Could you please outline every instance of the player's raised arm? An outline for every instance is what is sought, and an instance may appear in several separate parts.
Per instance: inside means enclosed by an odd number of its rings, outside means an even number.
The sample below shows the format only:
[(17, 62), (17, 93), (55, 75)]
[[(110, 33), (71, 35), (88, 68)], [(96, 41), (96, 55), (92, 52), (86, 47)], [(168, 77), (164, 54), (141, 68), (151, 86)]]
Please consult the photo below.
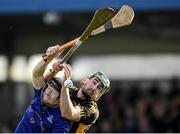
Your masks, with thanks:
[(46, 54), (42, 56), (42, 58), (37, 64), (34, 68), (32, 72), (32, 81), (34, 88), (39, 89), (43, 86), (46, 80), (44, 76), (44, 73), (48, 64), (53, 60), (53, 58), (57, 57), (61, 52), (58, 51), (59, 45), (57, 45), (55, 46), (49, 47), (46, 52)]
[(64, 64), (62, 65), (64, 70), (65, 76), (64, 82), (63, 80), (62, 83), (61, 95), (60, 100), (60, 106), (62, 117), (63, 117), (70, 120), (75, 121), (76, 121), (76, 122), (80, 120), (81, 116), (80, 115), (80, 107), (78, 106), (74, 106), (70, 98), (69, 89), (68, 87), (73, 85), (72, 81), (70, 80), (72, 76), (72, 70), (70, 65)]

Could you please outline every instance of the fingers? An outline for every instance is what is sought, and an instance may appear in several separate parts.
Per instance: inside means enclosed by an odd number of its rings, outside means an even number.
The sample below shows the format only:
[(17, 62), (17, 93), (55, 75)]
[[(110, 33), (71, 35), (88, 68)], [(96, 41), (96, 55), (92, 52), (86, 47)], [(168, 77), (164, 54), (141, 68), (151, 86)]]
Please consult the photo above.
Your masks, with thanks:
[(57, 60), (57, 61), (53, 63), (52, 68), (54, 72), (58, 72), (64, 70), (64, 73), (65, 79), (71, 79), (72, 77), (72, 67), (68, 64), (63, 63), (65, 64), (61, 64), (61, 60)]
[(52, 69), (56, 72), (58, 72), (63, 70), (63, 68), (61, 64), (61, 61), (60, 60), (56, 61), (54, 64), (53, 62)]
[(49, 53), (51, 55), (55, 55), (58, 51), (59, 45), (55, 45), (57, 46), (53, 46), (48, 48), (46, 53)]
[(53, 58), (56, 57), (63, 52), (63, 50), (61, 51), (58, 50), (59, 46), (60, 45), (56, 45), (56, 46), (49, 47), (46, 52), (45, 57), (47, 61), (49, 58)]
[(72, 77), (71, 73), (71, 69), (69, 65), (68, 64), (64, 64), (64, 70), (66, 78), (67, 79), (71, 79), (71, 75)]
[(72, 77), (72, 69), (70, 65), (68, 64), (63, 64), (64, 73), (66, 78), (67, 79), (71, 79)]

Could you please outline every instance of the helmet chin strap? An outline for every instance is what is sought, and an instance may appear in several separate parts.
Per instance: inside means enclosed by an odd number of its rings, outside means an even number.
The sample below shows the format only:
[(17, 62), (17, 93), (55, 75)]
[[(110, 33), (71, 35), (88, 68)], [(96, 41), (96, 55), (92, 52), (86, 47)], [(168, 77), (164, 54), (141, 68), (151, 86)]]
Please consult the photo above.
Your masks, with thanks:
[(83, 92), (82, 93), (86, 99), (91, 100), (92, 100), (92, 98), (90, 94), (88, 93), (84, 87), (82, 87), (79, 89)]
[[(96, 101), (96, 99), (94, 95), (95, 94), (90, 94), (87, 89), (86, 89), (83, 87), (81, 87), (82, 94), (84, 95), (87, 100), (91, 100)], [(96, 90), (95, 88), (93, 91)]]
[[(74, 100), (79, 103), (82, 102), (87, 99), (85, 95), (85, 99), (83, 99), (79, 97), (78, 96), (78, 90), (74, 96), (73, 95), (73, 100)], [(78, 89), (81, 90), (81, 89), (82, 88)]]

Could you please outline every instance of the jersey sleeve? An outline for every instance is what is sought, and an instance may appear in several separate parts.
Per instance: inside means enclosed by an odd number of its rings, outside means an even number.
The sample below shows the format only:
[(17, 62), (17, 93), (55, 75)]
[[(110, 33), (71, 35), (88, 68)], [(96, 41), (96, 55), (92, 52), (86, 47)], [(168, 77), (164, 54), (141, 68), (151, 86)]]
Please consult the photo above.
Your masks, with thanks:
[(96, 121), (99, 116), (99, 112), (97, 106), (98, 105), (94, 102), (90, 102), (88, 103), (82, 104), (80, 107), (80, 111), (81, 117), (80, 122), (85, 124), (88, 125), (92, 124)]
[(37, 97), (41, 92), (44, 86), (42, 88), (38, 89), (34, 88), (35, 97)]

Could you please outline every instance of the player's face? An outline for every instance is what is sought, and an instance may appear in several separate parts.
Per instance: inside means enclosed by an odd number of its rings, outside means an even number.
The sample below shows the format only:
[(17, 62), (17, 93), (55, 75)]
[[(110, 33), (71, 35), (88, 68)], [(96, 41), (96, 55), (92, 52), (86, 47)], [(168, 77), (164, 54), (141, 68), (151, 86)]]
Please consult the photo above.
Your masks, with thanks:
[[(99, 90), (101, 85), (101, 81), (96, 77), (90, 77), (92, 78), (88, 78), (82, 81), (83, 85), (82, 88), (92, 97), (97, 97), (99, 95), (100, 91), (101, 90)], [(81, 89), (82, 95), (83, 93)]]
[(44, 92), (43, 93), (43, 101), (44, 101), (49, 104), (54, 105), (58, 104), (59, 103), (59, 99), (57, 99), (59, 95), (59, 92), (52, 87), (48, 84), (48, 85)]

